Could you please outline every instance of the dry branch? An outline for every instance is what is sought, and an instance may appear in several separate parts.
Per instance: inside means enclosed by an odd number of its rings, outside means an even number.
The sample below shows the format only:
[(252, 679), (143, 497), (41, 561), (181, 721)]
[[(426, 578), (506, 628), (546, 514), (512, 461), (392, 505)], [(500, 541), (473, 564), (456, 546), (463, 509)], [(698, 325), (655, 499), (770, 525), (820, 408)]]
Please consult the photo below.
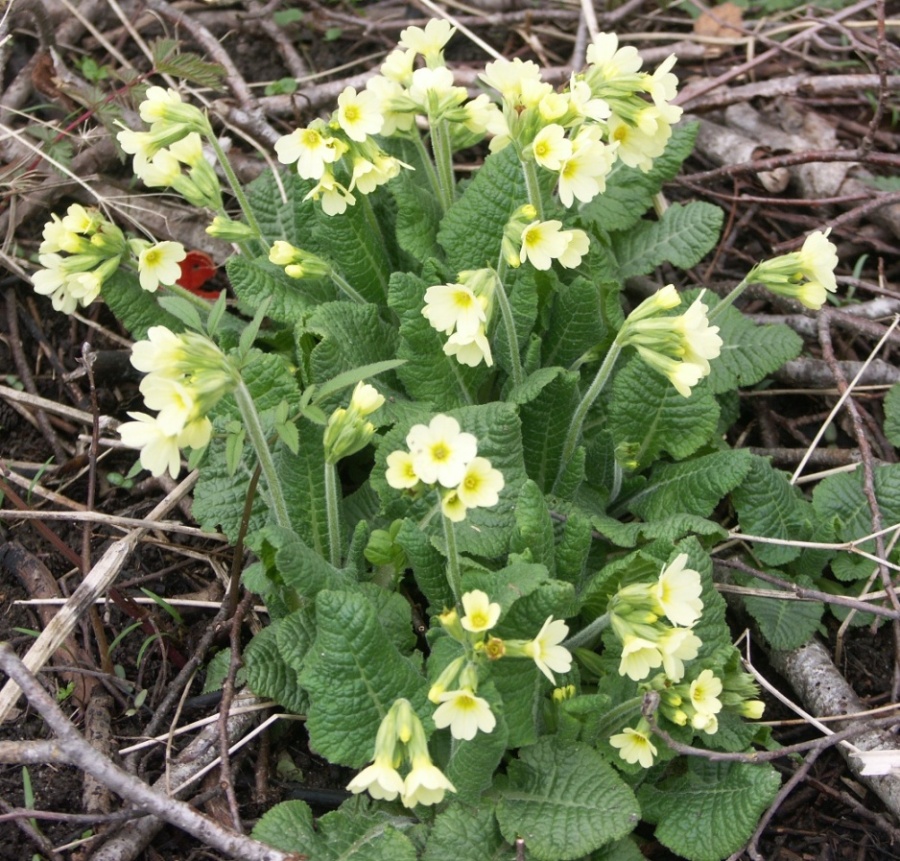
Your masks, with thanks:
[(76, 766), (94, 777), (121, 797), (185, 831), (208, 845), (242, 861), (299, 861), (302, 856), (277, 850), (245, 836), (225, 829), (187, 804), (151, 788), (100, 754), (85, 741), (32, 674), (6, 644), (0, 644), (0, 667), (24, 692), (29, 702), (41, 715), (59, 739), (58, 761)]

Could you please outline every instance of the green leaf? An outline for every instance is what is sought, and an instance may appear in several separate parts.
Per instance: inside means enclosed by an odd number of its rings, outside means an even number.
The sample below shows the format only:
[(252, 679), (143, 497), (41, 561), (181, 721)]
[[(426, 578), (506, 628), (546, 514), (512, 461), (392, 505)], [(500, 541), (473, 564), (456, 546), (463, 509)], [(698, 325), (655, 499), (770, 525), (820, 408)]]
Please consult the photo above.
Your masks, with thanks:
[(315, 183), (300, 178), (294, 169), (278, 175), (286, 196), (283, 200), (279, 186), (271, 172), (265, 172), (247, 188), (250, 204), (265, 239), (269, 241), (284, 240), (304, 250), (311, 250), (312, 226), (316, 205), (310, 200), (305, 200), (305, 196), (312, 188)]
[(895, 446), (900, 447), (900, 383), (896, 383), (888, 392), (884, 400), (884, 412), (885, 416), (884, 429), (885, 435), (890, 442)]
[(592, 526), (590, 520), (579, 511), (573, 509), (565, 519), (560, 539), (555, 548), (556, 576), (575, 585), (576, 589), (580, 589), (585, 573), (592, 540)]
[[(758, 623), (761, 633), (772, 648), (779, 650), (790, 650), (803, 645), (818, 629), (825, 606), (820, 602), (801, 601), (775, 597), (767, 598), (745, 595), (743, 599), (746, 609)], [(777, 587), (755, 578), (748, 578), (744, 585), (767, 590), (777, 591)], [(795, 582), (800, 586), (812, 587), (813, 583), (807, 578), (796, 578)]]
[(728, 535), (728, 530), (708, 519), (689, 514), (677, 514), (647, 523), (636, 521), (624, 523), (615, 518), (600, 514), (593, 514), (590, 520), (591, 524), (603, 537), (618, 547), (627, 548), (636, 547), (639, 543), (660, 540), (672, 543), (687, 535), (692, 534), (714, 537), (719, 540), (725, 540)]
[(639, 492), (623, 503), (633, 513), (649, 521), (680, 513), (708, 517), (721, 499), (741, 482), (750, 470), (750, 453), (744, 449), (717, 452), (679, 463), (660, 463), (653, 468), (646, 486)]
[(284, 660), (277, 646), (277, 631), (279, 622), (275, 622), (262, 630), (253, 638), (244, 651), (243, 656), (245, 677), (249, 687), (257, 696), (273, 699), (290, 711), (299, 714), (306, 712), (307, 700), (305, 693), (299, 685), (297, 671)]
[(309, 853), (309, 857), (319, 861), (416, 861), (416, 852), (409, 838), (391, 825), (398, 819), (376, 809), (363, 809), (364, 802), (356, 800), (344, 804), (341, 809), (322, 816), (317, 822), (321, 849), (316, 853)]
[[(422, 179), (423, 170), (418, 165), (415, 172), (401, 170), (400, 174), (387, 185), (397, 205), (396, 236), (400, 247), (416, 260), (423, 261), (440, 255), (437, 245), (437, 233), (442, 213), (439, 201), (431, 189)], [(408, 154), (403, 160), (409, 160)]]
[(662, 188), (663, 184), (676, 176), (683, 161), (691, 154), (699, 125), (696, 123), (683, 123), (673, 128), (671, 137), (662, 156), (654, 161), (652, 169), (646, 173), (637, 168), (631, 168), (618, 161), (607, 178), (605, 192), (581, 209), (582, 217), (588, 218), (602, 231), (624, 231), (633, 226), (652, 205), (654, 195)]
[(137, 274), (121, 268), (103, 283), (102, 295), (106, 303), (117, 319), (129, 332), (135, 340), (146, 339), (148, 329), (153, 326), (164, 326), (176, 333), (183, 331), (185, 327), (179, 319), (161, 308), (155, 296), (142, 289), (139, 284)]
[(314, 824), (310, 808), (303, 801), (289, 801), (279, 804), (267, 811), (254, 828), (252, 834), (254, 838), (286, 852), (295, 852), (318, 861), (415, 861), (416, 855), (414, 847), (407, 837), (391, 825), (387, 816), (379, 811), (360, 810), (360, 804), (354, 800), (337, 811), (326, 814)]
[(639, 820), (640, 811), (632, 791), (593, 748), (578, 742), (561, 743), (551, 738), (543, 738), (535, 745), (521, 750), (518, 759), (510, 763), (508, 785), (501, 789), (496, 813), (501, 832), (508, 842), (513, 843), (520, 837), (524, 839), (529, 857), (542, 861), (562, 861), (579, 858), (631, 832)]
[(675, 202), (669, 206), (658, 221), (642, 221), (625, 232), (612, 234), (613, 251), (619, 264), (619, 279), (623, 281), (634, 276), (647, 274), (663, 263), (670, 263), (684, 270), (695, 265), (717, 244), (724, 216), (723, 210), (717, 206), (703, 201), (697, 201), (682, 205)]
[[(515, 524), (514, 515), (515, 502), (525, 478), (522, 456), (519, 422), (515, 407), (509, 403), (493, 402), (488, 404), (448, 411), (460, 424), (462, 431), (474, 434), (478, 443), (478, 455), (489, 459), (493, 467), (502, 473), (505, 483), (496, 505), (488, 508), (475, 508), (468, 511), (466, 519), (454, 527), (459, 551), (489, 558), (499, 556), (506, 551)], [(422, 529), (443, 548), (443, 532), (440, 519), (430, 515), (438, 498), (435, 492), (425, 492), (415, 499), (390, 487), (385, 478), (387, 457), (393, 450), (405, 450), (405, 438), (412, 424), (422, 421), (419, 413), (413, 413), (414, 418), (400, 423), (383, 437), (376, 454), (376, 464), (370, 479), (384, 506), (388, 519), (401, 519), (407, 516), (424, 521)]]
[(253, 828), (252, 837), (275, 848), (288, 852), (302, 852), (306, 854), (312, 854), (313, 847), (318, 848), (319, 839), (315, 828), (311, 809), (305, 802), (298, 800), (289, 800), (276, 805), (268, 810)]
[(324, 481), (324, 451), (322, 443), (322, 429), (305, 419), (299, 419), (297, 423), (300, 445), (296, 454), (285, 446), (276, 449), (276, 465), (293, 527), (308, 546), (322, 557), (326, 556), (329, 543)]
[(512, 749), (532, 744), (537, 740), (539, 723), (546, 698), (547, 681), (531, 661), (523, 660), (504, 661), (503, 672), (494, 675), (494, 682), (504, 705), (504, 717), (509, 733), (507, 746)]
[(303, 669), (305, 659), (315, 639), (316, 629), (312, 603), (286, 616), (278, 621), (276, 629), (276, 643), (279, 653), (286, 664), (298, 673)]
[(426, 845), (423, 861), (495, 861), (508, 861), (509, 848), (502, 839), (491, 805), (483, 804), (473, 808), (454, 800), (447, 808), (436, 816)]
[(221, 65), (203, 60), (201, 56), (191, 52), (180, 51), (181, 41), (161, 38), (154, 40), (151, 44), (155, 74), (168, 75), (206, 88), (218, 89), (227, 72)]
[[(361, 305), (348, 302), (333, 302), (319, 306), (309, 317), (305, 329), (322, 339), (311, 352), (310, 363), (313, 382), (324, 383), (342, 372), (354, 371), (361, 366), (394, 360), (397, 348), (397, 336), (395, 328), (379, 318), (379, 307), (372, 305)], [(386, 373), (381, 380), (387, 385), (391, 385), (392, 374)]]
[(770, 764), (715, 763), (696, 757), (686, 758), (686, 772), (665, 781), (657, 787), (646, 785), (638, 792), (645, 819), (658, 823), (654, 835), (664, 845), (689, 861), (717, 861), (740, 849), (751, 836), (760, 816), (775, 797), (782, 780)]
[[(872, 515), (863, 487), (864, 477), (862, 468), (852, 473), (830, 476), (818, 484), (813, 493), (813, 507), (818, 518), (836, 522), (835, 541), (840, 542), (853, 541), (873, 532)], [(881, 516), (881, 527), (900, 522), (900, 464), (885, 464), (874, 467), (873, 480), (875, 495)], [(857, 544), (860, 549), (872, 554), (876, 552), (875, 539)], [(867, 571), (871, 571), (870, 563)]]
[(358, 593), (326, 590), (318, 593), (316, 600), (317, 639), (301, 675), (301, 682), (310, 694), (307, 727), (312, 748), (333, 763), (360, 768), (372, 759), (378, 726), (396, 699), (404, 697), (413, 701), (424, 698), (425, 681), (389, 640), (368, 597)]
[[(708, 379), (711, 391), (718, 394), (757, 383), (800, 354), (803, 343), (799, 335), (784, 324), (757, 325), (734, 307), (729, 307), (715, 319), (715, 323), (720, 329), (719, 334), (723, 341), (720, 356), (711, 361), (711, 371)], [(707, 292), (703, 298), (704, 304), (711, 308), (718, 304), (718, 299)]]
[(405, 550), (416, 583), (428, 602), (430, 613), (436, 613), (455, 604), (455, 599), (446, 577), (446, 559), (431, 543), (426, 534), (411, 520), (405, 518), (395, 539), (397, 544)]
[[(741, 531), (747, 534), (786, 540), (810, 540), (810, 522), (814, 516), (812, 508), (798, 489), (790, 484), (787, 474), (772, 467), (768, 460), (754, 455), (751, 459), (750, 469), (743, 481), (732, 493), (732, 500), (738, 515)], [(754, 545), (754, 553), (763, 563), (774, 566), (786, 564), (801, 554), (801, 548), (787, 545), (765, 544), (759, 543)]]
[(604, 321), (603, 294), (599, 284), (579, 277), (570, 284), (561, 286), (551, 305), (549, 322), (543, 338), (542, 358), (545, 366), (558, 365), (568, 368), (590, 350), (595, 348), (608, 337), (608, 327)]
[(360, 588), (375, 609), (379, 622), (389, 639), (401, 653), (411, 653), (416, 644), (416, 635), (413, 629), (411, 614), (411, 607), (408, 599), (399, 593), (390, 591), (374, 583), (363, 583)]
[(474, 395), (489, 376), (489, 370), (483, 365), (473, 368), (463, 365), (454, 357), (445, 355), (442, 349), (447, 338), (433, 328), (422, 314), (423, 299), (427, 286), (421, 278), (405, 273), (395, 273), (391, 279), (389, 304), (401, 319), (400, 341), (396, 357), (407, 361), (397, 372), (409, 397), (436, 410), (446, 410), (474, 402)]
[(554, 532), (549, 510), (543, 494), (535, 482), (529, 479), (524, 484), (517, 500), (515, 511), (516, 529), (510, 545), (511, 552), (521, 553), (526, 549), (530, 550), (533, 561), (545, 565), (552, 575), (555, 569), (554, 558)]
[(327, 216), (318, 204), (313, 208), (313, 228), (307, 249), (329, 261), (359, 294), (370, 303), (383, 304), (387, 296), (388, 280), (391, 270), (383, 239), (374, 217), (370, 217), (371, 210), (369, 201), (361, 200), (338, 217)]
[(500, 152), (489, 155), (461, 196), (451, 207), (442, 220), (437, 239), (445, 250), (449, 266), (454, 272), (497, 264), (503, 230), (514, 209), (527, 201), (523, 172), (514, 148), (510, 145)]
[(526, 469), (530, 479), (534, 480), (542, 491), (550, 492), (559, 473), (565, 439), (573, 413), (580, 399), (578, 388), (579, 375), (573, 372), (565, 372), (560, 369), (557, 377), (545, 386), (538, 396), (520, 408), (522, 424), (522, 442)]
[(235, 254), (226, 262), (226, 269), (230, 283), (242, 305), (255, 310), (266, 299), (271, 300), (266, 313), (273, 319), (281, 323), (295, 324), (301, 321), (306, 311), (315, 305), (335, 298), (335, 291), (330, 282), (314, 279), (290, 279), (282, 268), (269, 263), (265, 258), (251, 259)]
[(186, 328), (198, 332), (202, 332), (204, 328), (203, 322), (197, 307), (191, 302), (181, 296), (169, 295), (162, 295), (156, 300), (163, 310), (180, 320)]
[(666, 451), (676, 459), (686, 458), (711, 439), (717, 430), (719, 408), (708, 387), (703, 382), (694, 388), (689, 398), (682, 397), (664, 376), (649, 369), (636, 355), (615, 375), (609, 407), (609, 424), (616, 446), (628, 446), (638, 467), (645, 467), (657, 458), (662, 451)]
[(348, 577), (347, 573), (338, 570), (313, 550), (294, 532), (270, 524), (263, 533), (266, 540), (276, 550), (274, 558), (275, 568), (282, 581), (300, 597), (311, 599), (324, 589), (340, 589), (355, 588), (356, 584)]

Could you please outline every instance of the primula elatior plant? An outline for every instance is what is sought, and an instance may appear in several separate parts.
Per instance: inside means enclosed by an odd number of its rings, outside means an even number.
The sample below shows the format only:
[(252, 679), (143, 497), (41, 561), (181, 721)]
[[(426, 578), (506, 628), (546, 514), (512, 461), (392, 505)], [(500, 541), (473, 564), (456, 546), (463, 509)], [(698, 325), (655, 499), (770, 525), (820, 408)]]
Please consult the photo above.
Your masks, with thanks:
[[(765, 460), (727, 446), (723, 434), (737, 415), (737, 387), (754, 385), (800, 351), (800, 340), (783, 326), (755, 326), (732, 305), (751, 281), (817, 309), (834, 289), (835, 248), (823, 232), (812, 233), (799, 251), (759, 263), (727, 298), (666, 284), (627, 309), (624, 282), (668, 264), (694, 266), (717, 242), (723, 213), (707, 203), (663, 206), (659, 191), (690, 152), (695, 129), (679, 125), (673, 57), (647, 73), (636, 51), (606, 33), (592, 41), (586, 69), (556, 91), (532, 61), (494, 59), (480, 76), (485, 91), (472, 99), (443, 61), (452, 26), (435, 20), (409, 29), (364, 90), (345, 89), (333, 112), (283, 136), (274, 149), (286, 171), (241, 188), (204, 113), (170, 89), (152, 86), (138, 99), (144, 130), (122, 129), (117, 138), (143, 184), (182, 196), (235, 251), (224, 265), (236, 301), (207, 301), (177, 286), (181, 244), (128, 237), (99, 211), (75, 205), (45, 226), (33, 286), (67, 314), (102, 297), (136, 338), (132, 354), (146, 408), (120, 426), (121, 438), (153, 475), (199, 468), (193, 512), (202, 526), (244, 539), (257, 559), (243, 574), (245, 586), (266, 600), (270, 621), (243, 653), (247, 685), (306, 717), (311, 750), (347, 770), (351, 799), (316, 822), (303, 802), (280, 803), (263, 817), (253, 833), (260, 839), (313, 858), (474, 859), (510, 857), (516, 839), (538, 860), (639, 857), (633, 832), (643, 818), (660, 841), (685, 858), (714, 861), (740, 849), (779, 787), (778, 773), (768, 764), (703, 759), (704, 750), (738, 752), (770, 744), (754, 679), (743, 670), (712, 580), (711, 554), (728, 533), (710, 517), (727, 496), (744, 532), (784, 539), (818, 537), (839, 527), (859, 483), (821, 489), (809, 503)], [(819, 616), (793, 617), (774, 599), (747, 605), (775, 644), (813, 632)], [(765, 544), (757, 559), (805, 581), (820, 576), (828, 557)], [(452, 155), (487, 139), (490, 153), (470, 180), (456, 182)], [(675, 754), (669, 739), (697, 748), (697, 756)]]

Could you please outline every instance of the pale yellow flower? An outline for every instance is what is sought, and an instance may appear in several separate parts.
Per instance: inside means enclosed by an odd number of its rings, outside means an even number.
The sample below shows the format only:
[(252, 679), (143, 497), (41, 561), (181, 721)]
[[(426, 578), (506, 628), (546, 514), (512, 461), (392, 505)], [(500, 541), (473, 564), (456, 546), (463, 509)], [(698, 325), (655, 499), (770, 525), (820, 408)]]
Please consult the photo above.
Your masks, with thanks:
[(389, 485), (396, 489), (411, 489), (419, 483), (419, 477), (416, 473), (411, 455), (407, 452), (400, 450), (389, 453), (386, 460), (387, 466), (386, 479)]
[(461, 619), (462, 627), (471, 633), (480, 633), (489, 630), (495, 626), (501, 613), (501, 605), (495, 602), (491, 602), (488, 595), (480, 590), (473, 590), (463, 594), (461, 600), (465, 614)]
[(649, 735), (632, 728), (625, 728), (621, 733), (614, 735), (610, 738), (610, 744), (615, 748), (619, 749), (619, 754), (624, 761), (631, 764), (639, 763), (643, 768), (650, 768), (653, 764), (657, 749), (650, 740)]
[(572, 157), (572, 143), (566, 136), (566, 130), (558, 124), (552, 123), (539, 130), (532, 144), (532, 153), (536, 163), (549, 170), (556, 171), (560, 170), (562, 163)]
[(424, 294), (425, 306), (422, 313), (434, 329), (449, 335), (455, 330), (464, 336), (473, 336), (486, 319), (484, 306), (471, 288), (462, 284), (455, 283), (430, 286)]
[(402, 797), (403, 803), (408, 809), (420, 804), (427, 806), (440, 803), (447, 791), (456, 792), (455, 786), (432, 762), (427, 754), (412, 757), (412, 769), (405, 779)]
[(167, 433), (159, 424), (155, 418), (141, 412), (128, 412), (135, 421), (120, 424), (118, 431), (124, 444), (131, 448), (140, 449), (140, 462), (143, 468), (148, 470), (152, 475), (157, 477), (168, 471), (171, 478), (176, 479), (180, 471), (180, 450), (178, 442), (178, 434)]
[(180, 262), (186, 258), (186, 251), (181, 243), (170, 241), (164, 241), (155, 245), (149, 246), (140, 252), (138, 264), (140, 287), (149, 292), (155, 292), (161, 284), (165, 286), (173, 285), (181, 276)]
[(424, 483), (429, 484), (438, 483), (447, 488), (456, 488), (462, 479), (467, 465), (477, 454), (477, 440), (472, 434), (461, 432), (459, 424), (454, 418), (441, 414), (432, 418), (428, 426), (420, 424), (414, 425), (410, 430), (406, 439), (411, 455), (415, 472)]
[(722, 703), (718, 698), (723, 689), (722, 681), (713, 674), (712, 670), (707, 669), (702, 671), (698, 677), (690, 684), (690, 695), (691, 703), (696, 712), (703, 715), (714, 715), (721, 711)]
[(377, 134), (381, 131), (384, 121), (379, 109), (378, 100), (374, 93), (367, 91), (358, 92), (352, 87), (346, 87), (338, 98), (337, 122), (351, 140), (360, 143), (364, 142), (368, 136)]
[(439, 697), (440, 704), (433, 716), (435, 726), (439, 729), (449, 727), (453, 737), (462, 740), (472, 740), (478, 732), (490, 733), (496, 725), (496, 719), (485, 699), (476, 696), (468, 687), (460, 690), (446, 692)]
[(281, 137), (275, 142), (274, 148), (279, 162), (286, 164), (296, 163), (299, 176), (303, 178), (319, 180), (323, 175), (328, 164), (332, 164), (338, 157), (339, 153), (331, 138), (323, 135), (321, 130), (315, 127), (308, 127), (295, 130), (289, 134)]
[(533, 659), (538, 668), (552, 683), (556, 683), (553, 673), (567, 673), (571, 668), (572, 656), (568, 649), (561, 645), (568, 635), (569, 629), (563, 620), (554, 620), (551, 615), (547, 619), (536, 637), (524, 645), (524, 653)]
[(651, 669), (660, 668), (663, 658), (655, 642), (633, 635), (626, 635), (623, 641), (623, 647), (619, 670), (619, 675), (626, 675), (634, 681), (641, 681), (649, 675)]
[(481, 457), (474, 457), (467, 466), (461, 481), (457, 488), (457, 492), (462, 502), (467, 508), (484, 507), (491, 507), (497, 504), (499, 498), (498, 494), (504, 488), (504, 479), (502, 473), (493, 467), (488, 459)]
[(394, 767), (389, 756), (376, 756), (374, 762), (355, 776), (347, 786), (347, 790), (355, 794), (367, 791), (373, 798), (391, 801), (404, 791), (404, 779)]
[(685, 567), (689, 556), (682, 552), (662, 570), (654, 592), (663, 614), (675, 625), (690, 627), (700, 618), (704, 604), (700, 597), (702, 593), (702, 585), (699, 573), (693, 569)]

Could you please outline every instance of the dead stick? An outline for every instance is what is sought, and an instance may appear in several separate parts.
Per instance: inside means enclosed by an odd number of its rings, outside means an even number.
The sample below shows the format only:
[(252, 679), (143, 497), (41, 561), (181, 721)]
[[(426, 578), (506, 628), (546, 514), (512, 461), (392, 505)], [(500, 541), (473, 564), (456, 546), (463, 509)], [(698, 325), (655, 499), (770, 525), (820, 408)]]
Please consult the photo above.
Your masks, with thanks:
[(203, 843), (242, 861), (300, 861), (304, 856), (274, 849), (243, 835), (225, 829), (187, 804), (157, 792), (135, 777), (120, 768), (89, 745), (43, 688), (35, 677), (18, 658), (7, 644), (0, 644), (0, 667), (21, 689), (30, 703), (40, 714), (59, 739), (62, 755), (72, 764), (95, 777), (123, 798), (189, 833)]

